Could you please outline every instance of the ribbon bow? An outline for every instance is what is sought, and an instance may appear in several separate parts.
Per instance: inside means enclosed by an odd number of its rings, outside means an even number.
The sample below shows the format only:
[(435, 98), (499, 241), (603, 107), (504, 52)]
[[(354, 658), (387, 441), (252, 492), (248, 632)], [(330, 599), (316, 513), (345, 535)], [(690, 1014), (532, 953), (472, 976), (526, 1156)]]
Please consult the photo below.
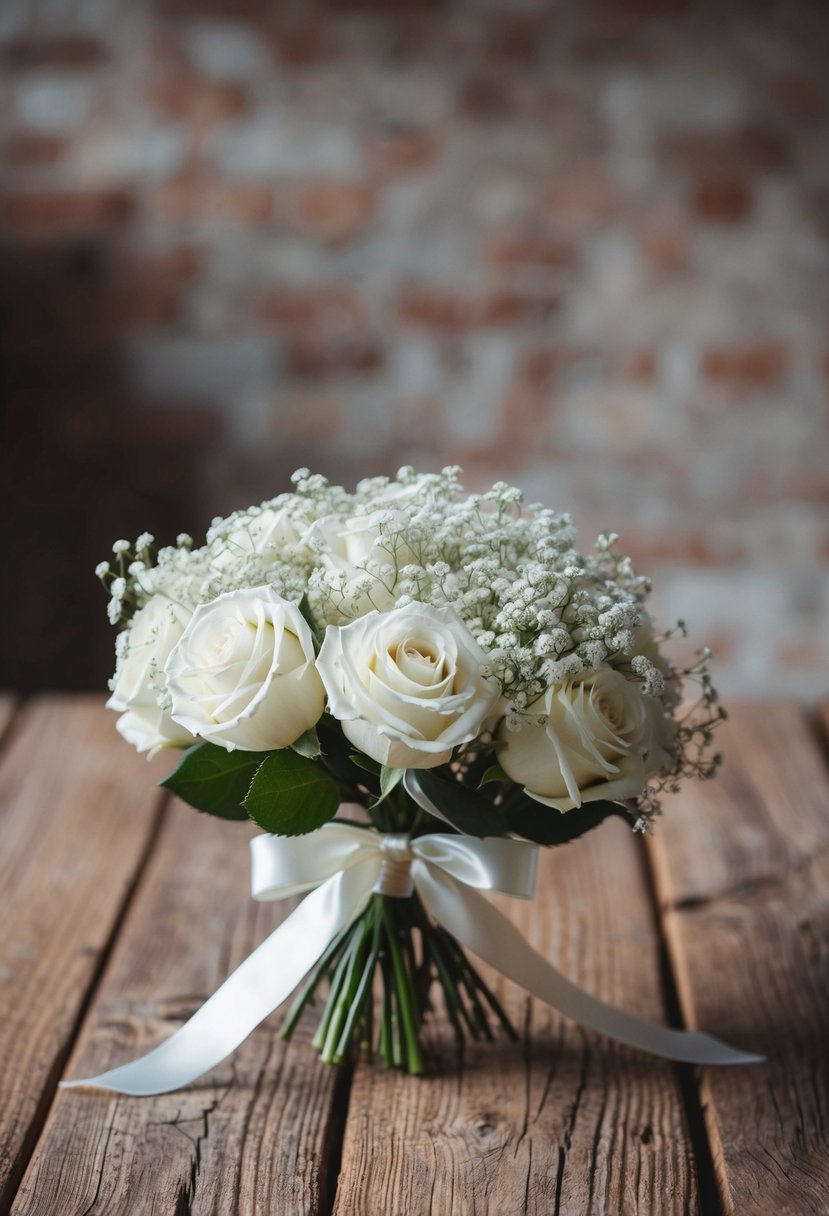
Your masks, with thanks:
[(91, 1078), (61, 1082), (63, 1087), (90, 1085), (132, 1095), (154, 1095), (186, 1086), (232, 1053), (262, 1020), (282, 1004), (338, 934), (357, 919), (374, 893), (405, 897), (416, 891), (430, 915), (471, 951), (532, 994), (588, 1028), (655, 1055), (677, 1061), (701, 1064), (735, 1064), (760, 1062), (764, 1058), (737, 1050), (708, 1034), (663, 1028), (616, 1009), (580, 990), (531, 947), (510, 922), (477, 893), (483, 889), (527, 899), (534, 891), (538, 847), (523, 841), (432, 833), (418, 838), (382, 834), (334, 821), (307, 835), (296, 837), (259, 836), (252, 840), (252, 896), (259, 901), (275, 900), (310, 891), (298, 908), (238, 967), (212, 997), (171, 1037), (139, 1059)]

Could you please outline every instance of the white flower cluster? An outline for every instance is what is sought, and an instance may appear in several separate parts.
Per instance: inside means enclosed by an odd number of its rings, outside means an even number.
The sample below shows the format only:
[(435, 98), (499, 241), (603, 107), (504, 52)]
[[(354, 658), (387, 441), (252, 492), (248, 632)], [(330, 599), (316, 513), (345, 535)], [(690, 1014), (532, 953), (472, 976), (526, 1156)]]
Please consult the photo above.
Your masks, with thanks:
[[(330, 625), (342, 632), (372, 612), (431, 611), (457, 621), (481, 658), (479, 676), (500, 694), (500, 720), (510, 734), (498, 757), (506, 757), (511, 737), (528, 739), (527, 722), (550, 733), (551, 716), (573, 714), (558, 698), (562, 689), (579, 688), (585, 714), (619, 712), (626, 722), (641, 709), (627, 702), (627, 688), (644, 698), (648, 742), (637, 750), (640, 759), (659, 753), (659, 766), (647, 762), (636, 775), (641, 787), (651, 777), (667, 783), (688, 772), (705, 774), (711, 766), (702, 755), (717, 717), (704, 663), (693, 673), (702, 679), (704, 713), (684, 728), (673, 722), (682, 678), (661, 653), (644, 605), (650, 588), (616, 547), (616, 534), (600, 535), (591, 556), (577, 552), (571, 518), (539, 505), (525, 506), (520, 491), (499, 481), (486, 495), (464, 495), (456, 466), (436, 474), (418, 474), (404, 467), (393, 480), (381, 476), (360, 482), (352, 494), (303, 468), (294, 475), (294, 491), (212, 523), (204, 546), (196, 548), (188, 535), (154, 554), (152, 537), (144, 533), (133, 546), (122, 540), (113, 545), (114, 563), (103, 562), (95, 571), (110, 591), (109, 619), (128, 627), (119, 648), (119, 670), (137, 644), (152, 651), (153, 637), (168, 636), (172, 619), (180, 635), (196, 612), (226, 596), (261, 587), (286, 604), (300, 606), (319, 631)], [(158, 654), (146, 665), (153, 712), (168, 713), (171, 698)], [(551, 794), (548, 801), (562, 809), (579, 804), (575, 777), (564, 795)], [(164, 741), (181, 741), (182, 713)], [(116, 671), (113, 706), (130, 703), (118, 690), (121, 680)], [(156, 609), (164, 605), (163, 628)], [(148, 609), (155, 622), (147, 631)], [(338, 685), (334, 698), (347, 696)]]

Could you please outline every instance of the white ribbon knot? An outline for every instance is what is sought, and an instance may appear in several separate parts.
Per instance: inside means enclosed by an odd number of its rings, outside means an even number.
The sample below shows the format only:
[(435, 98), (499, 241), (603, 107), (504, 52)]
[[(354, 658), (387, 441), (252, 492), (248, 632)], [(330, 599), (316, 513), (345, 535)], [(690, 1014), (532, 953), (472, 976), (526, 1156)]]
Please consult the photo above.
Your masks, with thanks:
[(233, 1052), (262, 1020), (282, 1004), (338, 934), (357, 919), (375, 892), (402, 898), (416, 891), (428, 913), (471, 951), (531, 993), (587, 1027), (663, 1058), (699, 1064), (730, 1064), (760, 1062), (762, 1057), (741, 1052), (706, 1034), (667, 1029), (622, 1012), (578, 989), (530, 946), (510, 922), (477, 893), (481, 890), (495, 890), (524, 899), (533, 895), (538, 847), (523, 841), (436, 834), (410, 839), (332, 821), (313, 833), (297, 837), (258, 836), (251, 841), (253, 898), (273, 901), (309, 891), (305, 900), (237, 969), (207, 1002), (172, 1036), (143, 1057), (95, 1077), (61, 1082), (62, 1086), (95, 1086), (132, 1095), (161, 1094), (189, 1084)]
[(381, 837), (381, 850), (383, 857), (381, 872), (374, 889), (375, 893), (395, 898), (408, 898), (414, 893), (414, 884), (411, 874), (411, 865), (414, 855), (410, 846), (410, 837), (406, 834), (387, 834)]

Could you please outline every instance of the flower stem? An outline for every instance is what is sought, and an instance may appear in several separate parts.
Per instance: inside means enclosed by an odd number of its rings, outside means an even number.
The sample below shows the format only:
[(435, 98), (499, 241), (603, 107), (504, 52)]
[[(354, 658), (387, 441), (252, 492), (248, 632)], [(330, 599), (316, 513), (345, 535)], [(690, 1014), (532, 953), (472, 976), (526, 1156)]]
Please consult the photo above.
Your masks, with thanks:
[(351, 997), (350, 1005), (334, 1053), (333, 1062), (340, 1063), (346, 1056), (350, 1039), (359, 1020), (370, 1003), (372, 982), (379, 955), (381, 920), (379, 916), (373, 916), (372, 937), (370, 949), (358, 983)]
[(391, 958), (396, 983), (403, 1043), (405, 1049), (406, 1065), (409, 1073), (415, 1075), (423, 1072), (424, 1067), (418, 1039), (418, 1029), (412, 982), (407, 972), (397, 938), (398, 927), (395, 921), (391, 898), (387, 896), (381, 896), (382, 904), (382, 913), (386, 929), (386, 938)]
[(369, 915), (364, 915), (358, 923), (346, 949), (347, 962), (335, 1001), (333, 1013), (327, 1025), (321, 1057), (325, 1063), (333, 1063), (344, 1024), (347, 1020), (355, 998), (355, 991), (359, 978), (359, 969), (364, 945), (369, 928)]

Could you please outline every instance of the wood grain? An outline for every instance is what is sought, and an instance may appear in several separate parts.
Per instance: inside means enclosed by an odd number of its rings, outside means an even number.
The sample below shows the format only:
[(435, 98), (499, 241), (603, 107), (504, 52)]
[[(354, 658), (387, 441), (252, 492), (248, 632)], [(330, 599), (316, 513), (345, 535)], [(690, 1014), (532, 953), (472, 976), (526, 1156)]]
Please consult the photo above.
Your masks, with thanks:
[[(517, 1046), (502, 1041), (457, 1051), (442, 1016), (429, 1033), (432, 1075), (416, 1080), (369, 1065), (358, 1065), (352, 1090), (335, 1213), (408, 1212), (436, 1216), (511, 1216), (515, 1213), (683, 1214), (695, 1211), (697, 1188), (681, 1094), (673, 1067), (587, 1033), (487, 971), (523, 1033)], [(659, 944), (642, 868), (641, 841), (617, 821), (565, 848), (542, 853), (537, 898), (529, 902), (500, 899), (499, 903), (534, 945), (582, 987), (631, 1011), (657, 1019), (665, 1017), (660, 982)]]
[[(269, 1018), (231, 1058), (183, 1091), (154, 1098), (130, 1098), (87, 1090), (60, 1091), (14, 1208), (16, 1214), (156, 1212), (161, 1213), (283, 1213), (290, 1216), (321, 1212), (330, 1201), (332, 1163), (337, 1159), (341, 1134), (338, 1092), (348, 1075), (320, 1064), (309, 1045), (310, 1022), (288, 1046), (278, 1039), (280, 1016)], [(249, 895), (248, 825), (217, 821), (175, 802), (128, 915), (67, 1075), (91, 1075), (141, 1054), (173, 1032), (295, 905), (254, 904)]]
[(6, 1205), (23, 1168), (64, 1061), (86, 999), (153, 834), (158, 803), (151, 767), (124, 745), (113, 747), (113, 716), (104, 710), (100, 697), (51, 697), (35, 701), (24, 709), (0, 758), (0, 924), (0, 1146), (0, 1211)]
[(793, 704), (737, 706), (721, 740), (727, 760), (721, 779), (686, 791), (672, 799), (653, 843), (653, 860), (667, 938), (678, 980), (681, 1002), (688, 1021), (769, 1057), (765, 1066), (704, 1071), (702, 1090), (723, 1210), (727, 1213), (774, 1212), (781, 1216), (805, 1216), (829, 1211), (829, 1144), (826, 1121), (829, 1099), (829, 802), (826, 767), (805, 713)]

